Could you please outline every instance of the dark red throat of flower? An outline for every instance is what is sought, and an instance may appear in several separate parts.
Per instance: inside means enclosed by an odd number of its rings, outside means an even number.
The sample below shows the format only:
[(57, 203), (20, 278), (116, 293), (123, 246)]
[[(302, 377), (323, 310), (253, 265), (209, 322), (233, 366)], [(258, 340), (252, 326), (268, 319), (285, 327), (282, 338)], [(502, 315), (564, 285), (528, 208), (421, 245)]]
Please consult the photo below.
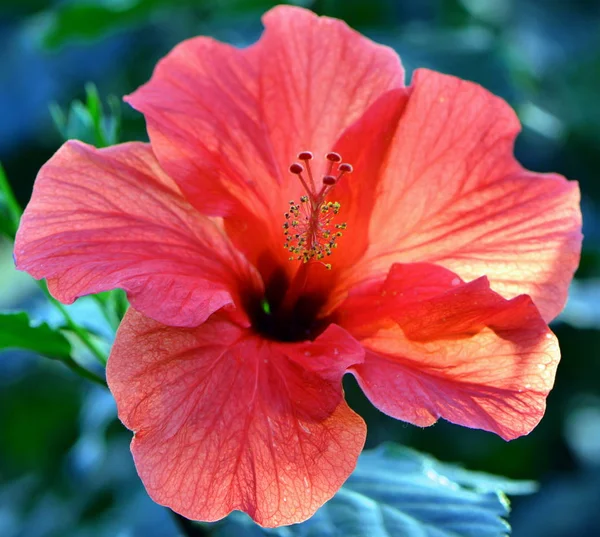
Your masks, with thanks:
[(351, 173), (353, 169), (349, 163), (343, 163), (340, 155), (334, 152), (326, 153), (325, 158), (327, 162), (327, 170), (320, 180), (316, 181), (309, 162), (313, 159), (313, 154), (307, 150), (298, 154), (298, 160), (304, 163), (297, 162), (290, 165), (290, 172), (297, 177), (307, 193), (300, 198), (300, 202), (290, 201), (288, 210), (285, 214), (286, 221), (283, 225), (285, 240), (284, 247), (292, 254), (288, 260), (306, 263), (313, 261), (319, 262), (324, 265), (327, 269), (331, 269), (331, 264), (321, 261), (326, 257), (331, 255), (333, 251), (338, 245), (338, 240), (342, 235), (342, 230), (346, 229), (346, 223), (333, 224), (333, 220), (340, 210), (339, 202), (326, 200), (329, 194), (344, 175)]

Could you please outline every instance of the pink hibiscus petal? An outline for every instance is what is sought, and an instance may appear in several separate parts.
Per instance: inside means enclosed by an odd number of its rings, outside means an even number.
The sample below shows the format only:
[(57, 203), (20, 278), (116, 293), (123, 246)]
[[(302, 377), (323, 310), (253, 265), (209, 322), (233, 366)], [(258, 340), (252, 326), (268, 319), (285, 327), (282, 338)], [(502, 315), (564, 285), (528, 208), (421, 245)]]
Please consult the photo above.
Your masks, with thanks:
[[(565, 305), (568, 285), (578, 264), (581, 245), (581, 220), (578, 185), (555, 174), (540, 174), (524, 170), (513, 156), (513, 144), (521, 126), (512, 109), (502, 100), (473, 83), (426, 70), (416, 70), (407, 103), (400, 97), (380, 115), (380, 130), (379, 147), (371, 140), (363, 144), (359, 136), (360, 122), (349, 129), (338, 143), (354, 159), (360, 162), (371, 182), (373, 204), (361, 200), (362, 221), (369, 221), (369, 250), (351, 274), (355, 281), (378, 274), (382, 277), (393, 263), (431, 262), (447, 267), (468, 281), (487, 274), (493, 289), (507, 298), (529, 294), (547, 322), (555, 317)], [(389, 121), (400, 113), (395, 132), (389, 133)], [(361, 122), (377, 121), (365, 116)]]
[(264, 16), (265, 31), (258, 43), (242, 50), (204, 37), (191, 39), (179, 45), (157, 65), (151, 80), (126, 99), (135, 108), (144, 113), (153, 148), (161, 164), (197, 208), (207, 214), (227, 217), (228, 231), (242, 250), (259, 254), (268, 248), (283, 260), (281, 225), (290, 199), (297, 199), (302, 186), (287, 170), (300, 151), (310, 150), (320, 159), (331, 148), (341, 132), (359, 118), (370, 105), (388, 89), (403, 86), (403, 71), (398, 57), (391, 49), (371, 42), (340, 21), (316, 15), (298, 7), (278, 6)]
[(28, 272), (35, 278), (47, 278), (50, 292), (63, 303), (71, 303), (79, 296), (119, 288), (125, 289), (133, 306), (158, 321), (177, 326), (196, 326), (220, 308), (239, 302), (239, 289), (260, 288), (259, 280), (242, 256), (232, 248), (227, 238), (214, 222), (198, 213), (183, 197), (178, 188), (159, 167), (149, 146), (141, 143), (130, 143), (99, 150), (79, 142), (71, 141), (66, 143), (39, 172), (31, 200), (25, 211), (16, 239), (15, 254), (17, 268)]
[(464, 426), (492, 431), (508, 440), (529, 433), (544, 415), (546, 397), (552, 387), (560, 353), (556, 338), (546, 325), (530, 298), (523, 295), (507, 301), (491, 290), (485, 277), (466, 284), (450, 271), (433, 265), (394, 265), (385, 283), (350, 297), (338, 312), (338, 322), (360, 340), (366, 351), (365, 362), (351, 368), (357, 380), (373, 404), (390, 416), (421, 426), (432, 425), (439, 417)]
[(363, 351), (360, 345), (338, 326), (331, 326), (313, 342), (288, 344), (266, 341), (230, 322), (224, 315), (216, 314), (203, 325), (193, 329), (173, 328), (161, 325), (130, 308), (122, 322), (107, 367), (107, 380), (117, 402), (120, 420), (135, 433), (132, 450), (138, 472), (152, 498), (189, 518), (210, 521), (218, 520), (234, 509), (245, 511), (262, 526), (274, 526), (299, 522), (309, 517), (334, 494), (352, 471), (365, 440), (365, 423), (344, 402), (340, 379), (348, 367), (363, 360)]

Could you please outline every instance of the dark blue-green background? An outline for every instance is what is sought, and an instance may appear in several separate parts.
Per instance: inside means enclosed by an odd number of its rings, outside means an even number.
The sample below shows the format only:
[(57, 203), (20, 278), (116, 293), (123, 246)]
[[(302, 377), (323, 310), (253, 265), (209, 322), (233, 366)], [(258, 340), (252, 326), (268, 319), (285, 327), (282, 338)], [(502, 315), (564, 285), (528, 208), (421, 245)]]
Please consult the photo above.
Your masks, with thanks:
[[(297, 2), (321, 13), (339, 17), (374, 39), (397, 49), (409, 73), (416, 67), (425, 66), (473, 80), (507, 99), (517, 109), (525, 128), (517, 142), (517, 156), (526, 167), (539, 171), (556, 171), (581, 182), (585, 240), (582, 261), (566, 312), (553, 327), (560, 339), (563, 357), (543, 422), (530, 436), (508, 443), (492, 435), (442, 423), (424, 430), (388, 419), (372, 408), (352, 383), (348, 384), (349, 401), (369, 422), (369, 448), (385, 440), (395, 440), (476, 469), (541, 481), (540, 493), (514, 500), (512, 521), (516, 537), (592, 537), (600, 535), (600, 219), (600, 1), (589, 0), (320, 0)], [(80, 1), (16, 0), (0, 2), (0, 159), (21, 203), (26, 204), (36, 172), (62, 142), (48, 115), (49, 101), (68, 106), (73, 98), (83, 97), (83, 83), (94, 80), (102, 96), (127, 94), (148, 78), (154, 63), (181, 39), (203, 33), (243, 46), (260, 35), (260, 14), (275, 3), (265, 0), (96, 0)], [(129, 434), (117, 423), (111, 395), (77, 377), (57, 363), (10, 351), (0, 356), (0, 537), (175, 536), (178, 532), (168, 512), (149, 501), (134, 471), (128, 450)], [(14, 272), (9, 242), (0, 242), (0, 309), (26, 308), (40, 318), (53, 318), (28, 277)], [(144, 138), (142, 118), (124, 106), (124, 139)], [(89, 303), (82, 302), (76, 309), (90, 320)]]

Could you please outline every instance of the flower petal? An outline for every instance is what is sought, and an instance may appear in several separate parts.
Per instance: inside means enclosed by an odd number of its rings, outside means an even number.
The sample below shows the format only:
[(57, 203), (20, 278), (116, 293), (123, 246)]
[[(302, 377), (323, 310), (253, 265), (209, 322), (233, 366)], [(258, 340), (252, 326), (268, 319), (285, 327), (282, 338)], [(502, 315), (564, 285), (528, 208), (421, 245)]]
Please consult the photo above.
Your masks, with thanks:
[[(386, 173), (387, 158), (396, 129), (404, 111), (410, 95), (406, 88), (399, 88), (388, 92), (382, 96), (367, 110), (363, 116), (347, 129), (335, 145), (335, 151), (347, 158), (353, 165), (352, 175), (344, 178), (336, 186), (333, 194), (340, 204), (339, 220), (348, 223), (339, 246), (335, 251), (331, 261), (334, 266), (343, 269), (348, 268), (352, 271), (354, 264), (365, 252), (370, 242), (370, 221), (377, 194), (377, 179)], [(382, 232), (386, 233), (390, 231), (386, 227)], [(344, 288), (343, 277), (340, 282)]]
[(259, 281), (241, 255), (234, 250), (226, 237), (213, 221), (201, 215), (185, 200), (177, 187), (159, 167), (149, 146), (141, 143), (131, 143), (98, 150), (83, 143), (72, 141), (65, 144), (41, 170), (36, 181), (31, 201), (26, 209), (16, 238), (15, 255), (17, 268), (28, 272), (35, 278), (47, 278), (50, 291), (60, 302), (71, 303), (79, 296), (117, 288), (125, 289), (132, 305), (149, 316), (164, 323), (180, 326), (200, 325), (212, 312), (237, 301), (240, 287), (260, 286)]
[(309, 517), (335, 493), (354, 468), (365, 439), (365, 423), (344, 402), (340, 379), (349, 366), (363, 359), (362, 347), (339, 327), (331, 326), (316, 341), (293, 345), (265, 341), (233, 324), (218, 313), (195, 330), (164, 327), (130, 308), (119, 330), (107, 367), (107, 380), (117, 402), (120, 420), (135, 433), (132, 450), (138, 472), (152, 498), (191, 519), (215, 521), (237, 508), (246, 512), (262, 526), (274, 526), (299, 522)]
[(560, 353), (557, 341), (542, 319), (530, 298), (523, 295), (507, 301), (490, 289), (485, 277), (466, 284), (448, 270), (432, 265), (394, 265), (384, 284), (350, 297), (338, 312), (338, 322), (360, 340), (366, 351), (365, 361), (351, 369), (372, 403), (388, 415), (421, 426), (431, 425), (440, 417), (457, 424), (492, 431), (508, 440), (531, 432), (544, 414), (546, 397), (553, 384)]
[[(409, 98), (397, 123), (397, 131), (388, 137), (388, 150), (382, 166), (381, 151), (374, 151), (366, 144), (367, 157), (356, 155), (366, 169), (383, 172), (370, 187), (376, 192), (372, 207), (362, 209), (370, 215), (369, 250), (355, 270), (355, 277), (360, 280), (367, 274), (379, 273), (382, 277), (394, 262), (432, 262), (446, 267), (468, 280), (487, 274), (494, 289), (508, 299), (521, 294), (530, 294), (545, 320), (553, 319), (564, 306), (568, 285), (578, 264), (581, 244), (581, 218), (577, 184), (554, 174), (539, 174), (524, 170), (514, 158), (513, 144), (520, 127), (517, 117), (506, 103), (475, 84), (426, 70), (418, 70), (414, 76)], [(382, 114), (380, 132), (390, 129)], [(350, 130), (348, 136), (357, 136)]]
[(382, 94), (390, 88), (403, 86), (403, 71), (398, 57), (391, 49), (373, 43), (337, 20), (317, 16), (305, 9), (279, 5), (264, 16), (265, 32), (257, 43), (247, 49), (238, 49), (204, 37), (191, 39), (179, 45), (157, 65), (151, 80), (126, 99), (135, 108), (144, 113), (153, 147), (162, 167), (170, 174), (197, 208), (207, 214), (227, 217), (228, 229), (241, 248), (259, 251), (265, 247), (276, 248), (276, 256), (283, 256), (281, 226), (288, 199), (296, 199), (302, 185), (287, 171), (299, 151), (311, 150), (319, 157), (330, 150), (342, 131), (356, 120)]

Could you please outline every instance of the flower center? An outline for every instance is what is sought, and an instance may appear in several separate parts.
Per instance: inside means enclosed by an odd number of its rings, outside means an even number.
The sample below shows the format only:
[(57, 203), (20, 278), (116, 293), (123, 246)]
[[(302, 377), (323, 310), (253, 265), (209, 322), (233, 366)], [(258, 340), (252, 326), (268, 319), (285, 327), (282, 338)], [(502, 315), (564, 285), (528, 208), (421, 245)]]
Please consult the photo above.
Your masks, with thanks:
[(297, 176), (306, 192), (297, 204), (294, 200), (289, 202), (290, 206), (285, 215), (286, 221), (283, 225), (285, 240), (284, 247), (292, 254), (288, 260), (306, 263), (313, 261), (321, 262), (327, 269), (331, 269), (331, 264), (320, 261), (330, 255), (338, 245), (337, 241), (342, 235), (342, 230), (346, 229), (346, 223), (331, 223), (341, 207), (338, 201), (327, 201), (327, 196), (343, 176), (352, 172), (353, 168), (350, 164), (341, 162), (341, 156), (334, 152), (327, 153), (325, 157), (327, 161), (327, 173), (323, 175), (318, 187), (311, 169), (310, 162), (313, 158), (313, 154), (308, 151), (302, 151), (297, 157), (304, 165), (299, 162), (293, 163), (289, 168), (291, 173)]
[(319, 314), (326, 300), (326, 296), (319, 293), (301, 293), (289, 306), (283, 303), (292, 283), (282, 271), (280, 274), (275, 274), (266, 284), (265, 294), (261, 296), (251, 296), (247, 298), (246, 310), (249, 315), (254, 331), (268, 340), (288, 342), (314, 340), (329, 324), (330, 320), (320, 318)]

